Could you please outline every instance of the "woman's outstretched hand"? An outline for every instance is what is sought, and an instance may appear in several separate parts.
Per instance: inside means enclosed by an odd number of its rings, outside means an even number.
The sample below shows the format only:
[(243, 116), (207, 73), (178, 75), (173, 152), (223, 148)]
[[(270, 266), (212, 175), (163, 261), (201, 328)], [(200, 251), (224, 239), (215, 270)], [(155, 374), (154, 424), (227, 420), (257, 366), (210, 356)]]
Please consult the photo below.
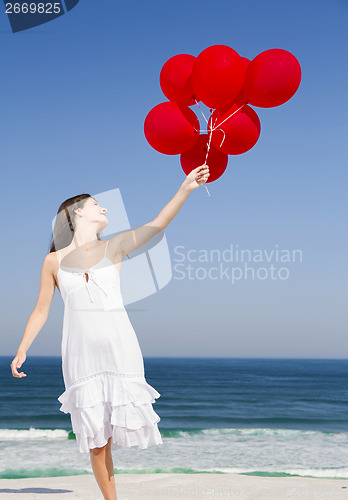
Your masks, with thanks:
[(13, 360), (10, 366), (11, 366), (12, 373), (14, 377), (20, 378), (28, 376), (23, 372), (18, 373), (17, 369), (20, 368), (25, 361), (26, 359), (26, 355), (23, 351), (23, 353), (17, 353), (16, 357)]
[(192, 170), (187, 176), (183, 184), (189, 189), (192, 190), (197, 188), (204, 184), (207, 181), (210, 174), (208, 165), (204, 164)]

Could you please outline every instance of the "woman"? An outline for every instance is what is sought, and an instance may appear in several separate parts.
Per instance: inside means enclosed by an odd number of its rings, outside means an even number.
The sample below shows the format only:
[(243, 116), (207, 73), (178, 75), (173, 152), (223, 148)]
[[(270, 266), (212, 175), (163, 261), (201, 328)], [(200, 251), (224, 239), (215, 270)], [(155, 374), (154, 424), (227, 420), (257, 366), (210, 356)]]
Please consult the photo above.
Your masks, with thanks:
[(27, 375), (18, 371), (26, 359), (26, 352), (46, 322), (56, 285), (65, 303), (62, 342), (62, 364), (65, 390), (58, 399), (62, 404), (60, 411), (70, 414), (79, 452), (89, 452), (94, 475), (105, 499), (116, 500), (116, 492), (111, 451), (123, 447), (137, 446), (142, 449), (152, 445), (163, 444), (157, 424), (160, 419), (153, 409), (152, 404), (161, 395), (145, 381), (142, 355), (137, 338), (124, 307), (120, 290), (120, 269), (123, 258), (143, 245), (170, 223), (192, 191), (206, 182), (210, 174), (208, 165), (202, 165), (191, 171), (171, 201), (165, 206), (154, 220), (134, 230), (122, 233), (105, 242), (98, 235), (107, 225), (106, 209), (100, 207), (96, 200), (88, 194), (76, 196), (63, 202), (57, 213), (50, 252), (44, 259), (37, 303), (29, 319), (16, 355), (11, 364), (12, 376), (20, 378)]

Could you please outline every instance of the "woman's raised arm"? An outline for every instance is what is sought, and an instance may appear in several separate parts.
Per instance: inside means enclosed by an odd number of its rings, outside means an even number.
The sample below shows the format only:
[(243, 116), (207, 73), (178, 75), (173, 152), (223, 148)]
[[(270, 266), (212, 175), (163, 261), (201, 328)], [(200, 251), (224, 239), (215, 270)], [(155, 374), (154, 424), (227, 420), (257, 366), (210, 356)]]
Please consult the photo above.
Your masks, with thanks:
[(128, 254), (134, 251), (143, 245), (168, 225), (179, 211), (191, 192), (206, 182), (209, 175), (209, 167), (204, 164), (191, 171), (186, 178), (175, 195), (152, 221), (145, 224), (136, 229), (119, 234), (110, 240), (109, 247), (113, 248), (114, 253), (120, 251), (122, 255), (122, 259)]

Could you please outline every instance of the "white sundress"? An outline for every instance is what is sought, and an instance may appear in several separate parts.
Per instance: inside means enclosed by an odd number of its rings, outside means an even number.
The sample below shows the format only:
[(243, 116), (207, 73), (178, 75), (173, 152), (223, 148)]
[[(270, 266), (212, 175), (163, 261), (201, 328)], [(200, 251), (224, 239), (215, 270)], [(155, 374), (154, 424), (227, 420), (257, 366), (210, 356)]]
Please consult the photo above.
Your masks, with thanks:
[[(161, 420), (151, 405), (161, 395), (145, 380), (143, 358), (137, 337), (124, 307), (120, 287), (120, 277), (115, 265), (106, 257), (108, 241), (106, 241), (104, 257), (89, 269), (62, 267), (60, 251), (58, 251), (59, 267), (57, 277), (64, 305), (63, 331), (61, 348), (62, 358), (62, 368), (65, 390), (57, 399), (61, 404), (60, 411), (70, 413), (73, 432), (76, 436), (77, 447), (80, 453), (88, 453), (92, 448), (105, 446), (112, 435), (111, 449), (136, 446), (141, 449), (163, 443), (157, 424)], [(88, 273), (88, 281), (84, 276)]]

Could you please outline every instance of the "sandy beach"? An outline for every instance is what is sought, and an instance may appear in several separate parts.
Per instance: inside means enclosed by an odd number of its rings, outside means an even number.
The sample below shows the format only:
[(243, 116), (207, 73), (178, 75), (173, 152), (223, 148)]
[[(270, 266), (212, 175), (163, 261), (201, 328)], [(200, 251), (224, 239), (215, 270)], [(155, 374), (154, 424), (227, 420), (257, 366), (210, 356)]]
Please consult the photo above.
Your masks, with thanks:
[[(329, 500), (348, 498), (348, 480), (292, 477), (259, 477), (234, 474), (186, 474), (159, 473), (155, 474), (117, 474), (116, 479), (116, 484), (118, 500), (154, 499), (165, 500), (223, 498), (250, 500), (283, 500), (287, 499), (316, 500), (324, 499)], [(93, 475), (73, 476), (45, 478), (0, 479), (0, 499), (33, 500), (65, 499), (98, 500), (103, 499)]]

